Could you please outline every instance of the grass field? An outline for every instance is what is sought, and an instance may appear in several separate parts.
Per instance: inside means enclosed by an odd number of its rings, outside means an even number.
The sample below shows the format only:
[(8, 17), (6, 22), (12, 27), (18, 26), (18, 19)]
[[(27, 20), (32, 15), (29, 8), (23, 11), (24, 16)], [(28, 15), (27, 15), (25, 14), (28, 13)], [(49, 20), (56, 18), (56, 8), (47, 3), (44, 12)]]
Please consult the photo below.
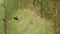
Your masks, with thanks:
[[(7, 34), (5, 33), (9, 34), (56, 34), (56, 29), (55, 31), (56, 27), (55, 29), (56, 25), (56, 21), (55, 23), (56, 20), (57, 12), (58, 12), (57, 9), (57, 4), (58, 6), (60, 1), (48, 0), (0, 0), (0, 34)], [(5, 21), (2, 20), (5, 19)], [(4, 25), (5, 23), (5, 27)], [(16, 18), (18, 19), (15, 19)], [(7, 32), (5, 32), (5, 31), (6, 31)]]

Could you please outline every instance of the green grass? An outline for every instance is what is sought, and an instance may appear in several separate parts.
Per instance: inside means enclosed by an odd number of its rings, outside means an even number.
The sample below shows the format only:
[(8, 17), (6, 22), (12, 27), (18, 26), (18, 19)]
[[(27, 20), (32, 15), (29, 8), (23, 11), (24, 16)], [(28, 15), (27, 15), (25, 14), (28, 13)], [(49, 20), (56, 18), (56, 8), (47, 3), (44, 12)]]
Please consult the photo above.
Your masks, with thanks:
[[(26, 6), (30, 6), (27, 4), (27, 2), (30, 3), (28, 2), (29, 0), (5, 0), (5, 3), (2, 3), (3, 1), (2, 0), (0, 1), (0, 8), (2, 8), (0, 11), (0, 30), (1, 31), (0, 34), (3, 34), (4, 31), (3, 30), (4, 28), (3, 28), (3, 20), (2, 20), (4, 17), (7, 17), (8, 22), (7, 22), (8, 24), (7, 25), (8, 25), (8, 34), (54, 34), (54, 22), (53, 22), (56, 16), (54, 16), (56, 14), (55, 11), (57, 8), (55, 8), (56, 6), (55, 3), (51, 2), (52, 0), (47, 2), (46, 0), (36, 0), (37, 3), (39, 4), (39, 6), (42, 6), (40, 7), (42, 9), (38, 11), (38, 13), (35, 13), (33, 10), (31, 10), (32, 8), (30, 8), (28, 7), (27, 9)], [(5, 4), (6, 6), (5, 8), (6, 10), (4, 10), (5, 12), (3, 12), (2, 4)], [(14, 17), (18, 17), (19, 18), (19, 21), (18, 22), (14, 19)], [(37, 16), (37, 14), (41, 14), (41, 15)], [(49, 5), (52, 5), (52, 6), (49, 6)], [(19, 4), (19, 3), (21, 3)], [(52, 7), (54, 7), (52, 8)], [(31, 2), (31, 1), (30, 1)], [(26, 5), (25, 4), (26, 4)], [(31, 5), (32, 5), (32, 4)], [(54, 5), (54, 6), (53, 6)], [(29, 9), (28, 9), (29, 8)], [(53, 8), (54, 8), (54, 9)], [(53, 9), (53, 10), (52, 9)], [(41, 18), (42, 17), (42, 18)], [(49, 20), (50, 19), (50, 20)]]
[[(39, 11), (41, 13), (41, 17), (46, 18), (46, 19), (51, 19), (51, 20), (54, 20), (56, 16), (54, 16), (56, 13), (55, 12), (56, 12), (54, 7), (56, 6), (55, 4), (56, 4), (56, 2), (55, 3), (54, 2), (52, 2), (52, 0), (49, 1), (50, 0), (46, 1), (46, 0), (37, 0), (37, 3), (40, 4), (41, 7), (41, 10)], [(50, 7), (49, 4), (51, 4), (52, 6)], [(53, 12), (55, 13), (54, 15)], [(52, 9), (54, 10), (52, 11)], [(50, 8), (53, 7), (53, 8)], [(58, 9), (56, 8), (56, 9)], [(52, 5), (53, 4), (53, 5)], [(54, 5), (54, 6), (53, 5)], [(54, 8), (54, 9), (53, 8)]]
[(3, 5), (3, 0), (0, 0), (0, 34), (3, 34), (3, 23), (2, 18), (3, 20), (3, 10), (2, 3)]

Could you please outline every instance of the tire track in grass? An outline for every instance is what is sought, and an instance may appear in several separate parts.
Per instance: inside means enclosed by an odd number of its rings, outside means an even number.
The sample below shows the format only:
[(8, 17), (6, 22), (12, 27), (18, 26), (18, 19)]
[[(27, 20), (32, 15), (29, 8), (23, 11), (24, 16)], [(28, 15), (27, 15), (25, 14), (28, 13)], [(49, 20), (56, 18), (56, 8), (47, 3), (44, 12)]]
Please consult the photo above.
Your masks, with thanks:
[[(4, 26), (4, 34), (7, 34), (7, 19), (6, 15), (4, 15), (4, 20), (3, 18)], [(5, 0), (3, 3), (4, 14), (6, 13), (7, 9), (6, 10)]]

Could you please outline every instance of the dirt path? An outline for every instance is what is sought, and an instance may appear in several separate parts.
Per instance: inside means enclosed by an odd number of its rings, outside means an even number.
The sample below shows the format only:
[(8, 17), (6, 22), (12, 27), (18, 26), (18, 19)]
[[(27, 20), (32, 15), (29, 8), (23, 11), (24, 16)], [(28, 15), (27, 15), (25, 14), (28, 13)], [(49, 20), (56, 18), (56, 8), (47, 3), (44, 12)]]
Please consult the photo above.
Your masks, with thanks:
[(7, 22), (6, 17), (4, 20), (3, 18), (4, 24), (4, 34), (7, 34)]
[(7, 34), (7, 18), (5, 14), (6, 13), (6, 9), (5, 0), (3, 4), (4, 14), (4, 20), (3, 18), (4, 26), (4, 34)]

